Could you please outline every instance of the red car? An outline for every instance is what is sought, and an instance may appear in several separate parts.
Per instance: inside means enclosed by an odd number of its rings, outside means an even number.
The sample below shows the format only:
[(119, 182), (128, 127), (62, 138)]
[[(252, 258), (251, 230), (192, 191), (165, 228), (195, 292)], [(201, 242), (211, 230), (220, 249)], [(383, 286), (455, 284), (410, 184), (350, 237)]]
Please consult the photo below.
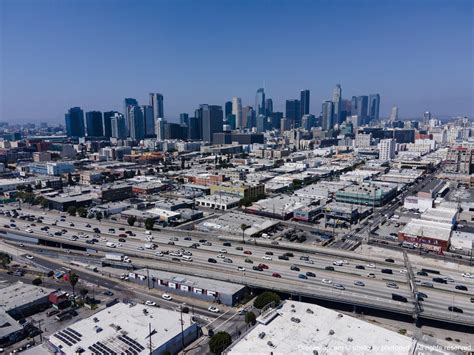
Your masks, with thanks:
[(259, 264), (258, 266), (263, 269), (268, 269), (268, 266), (265, 264)]
[(252, 255), (252, 252), (249, 250), (245, 250), (243, 253), (247, 255)]
[(273, 273), (272, 276), (277, 278), (281, 278), (281, 275), (278, 273)]

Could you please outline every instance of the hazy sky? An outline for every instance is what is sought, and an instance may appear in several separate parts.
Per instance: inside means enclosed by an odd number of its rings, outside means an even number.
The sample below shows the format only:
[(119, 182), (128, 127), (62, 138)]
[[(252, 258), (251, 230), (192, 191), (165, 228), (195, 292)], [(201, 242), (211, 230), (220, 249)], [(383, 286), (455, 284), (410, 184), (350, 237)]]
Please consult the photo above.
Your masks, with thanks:
[(165, 99), (165, 118), (175, 121), (180, 112), (192, 112), (201, 103), (222, 105), (233, 96), (241, 96), (244, 105), (254, 105), (255, 91), (265, 83), (267, 97), (273, 98), (275, 110), (284, 111), (284, 99), (298, 98), (300, 89), (311, 89), (311, 112), (319, 115), (322, 100), (331, 98), (334, 84), (341, 83), (345, 99), (360, 94), (381, 93), (381, 116), (388, 116), (391, 106), (397, 104), (401, 117), (416, 117), (428, 109), (436, 115), (473, 115), (473, 85), (474, 79), (473, 56), (473, 0), (326, 0), (314, 1), (296, 0), (238, 1), (214, 0), (57, 0), (0, 0), (1, 53), (0, 58), (0, 121), (17, 122), (48, 120), (62, 123), (68, 107), (80, 106), (85, 110), (121, 110), (124, 97), (134, 97), (142, 104), (148, 104), (148, 92), (162, 92)]

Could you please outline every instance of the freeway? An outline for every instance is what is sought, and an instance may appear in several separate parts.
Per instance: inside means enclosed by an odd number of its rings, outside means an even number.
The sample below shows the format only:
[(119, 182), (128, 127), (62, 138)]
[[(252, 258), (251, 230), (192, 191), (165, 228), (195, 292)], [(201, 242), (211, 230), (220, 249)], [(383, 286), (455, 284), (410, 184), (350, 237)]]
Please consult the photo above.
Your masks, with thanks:
[[(147, 267), (224, 280), (260, 287), (343, 301), (348, 299), (361, 305), (368, 305), (400, 311), (410, 314), (414, 304), (393, 301), (390, 296), (395, 293), (411, 299), (411, 293), (402, 258), (396, 259), (391, 263), (382, 259), (372, 259), (351, 253), (333, 252), (329, 250), (324, 253), (311, 254), (306, 252), (294, 252), (295, 256), (286, 261), (278, 258), (284, 251), (273, 245), (253, 245), (232, 242), (234, 246), (224, 247), (222, 242), (210, 235), (206, 237), (212, 245), (205, 245), (194, 237), (177, 237), (174, 232), (153, 232), (154, 242), (157, 246), (157, 250), (141, 250), (144, 246), (147, 236), (142, 228), (125, 228), (137, 235), (127, 238), (125, 243), (118, 243), (118, 231), (109, 231), (103, 224), (97, 223), (102, 233), (93, 233), (91, 227), (86, 226), (91, 220), (65, 218), (63, 222), (59, 220), (56, 226), (51, 225), (57, 220), (46, 215), (42, 224), (15, 219), (15, 223), (22, 232), (14, 233), (39, 237), (44, 240), (59, 241), (67, 245), (74, 245), (99, 250), (99, 257), (108, 251), (120, 252), (130, 256), (135, 267)], [(452, 283), (431, 288), (419, 286), (419, 290), (428, 295), (423, 304), (423, 313), (439, 319), (464, 322), (471, 325), (474, 312), (474, 304), (470, 302), (474, 288), (474, 280), (464, 279), (459, 275), (449, 275), (455, 280), (454, 284), (467, 283), (468, 291), (462, 292), (455, 289)], [(186, 262), (181, 258), (167, 255), (160, 257), (154, 255), (158, 251), (173, 251), (177, 253), (179, 248), (192, 254), (193, 262)], [(462, 308), (465, 313), (461, 314), (448, 311), (448, 307), (453, 305)], [(261, 263), (267, 265), (269, 270), (258, 271), (251, 268)], [(85, 243), (96, 234), (99, 242), (93, 245)], [(10, 223), (10, 217), (0, 216), (0, 225)], [(80, 234), (90, 236), (72, 241), (71, 236)], [(394, 274), (381, 274), (381, 268), (390, 268)], [(398, 288), (394, 289), (387, 286), (387, 282), (394, 282)], [(108, 248), (106, 242), (114, 242), (118, 247)], [(307, 255), (312, 263), (299, 259)], [(334, 284), (341, 284), (345, 290), (335, 288)], [(208, 262), (209, 257), (215, 259), (217, 263), (213, 264)], [(59, 236), (53, 234), (61, 230), (67, 231)], [(190, 247), (194, 243), (201, 245), (196, 249)], [(327, 265), (334, 267), (334, 271), (326, 270)], [(46, 225), (50, 226), (48, 231), (40, 230)], [(298, 267), (300, 271), (290, 269), (291, 265)], [(421, 266), (415, 266), (414, 272), (421, 270)], [(365, 270), (355, 268), (356, 265), (364, 266)], [(339, 258), (344, 262), (333, 265)], [(356, 281), (362, 282), (364, 286), (355, 285)], [(374, 278), (367, 277), (369, 273), (374, 273)], [(9, 229), (2, 228), (6, 232), (14, 232)], [(298, 278), (301, 273), (307, 278)], [(272, 276), (275, 272), (280, 278)], [(224, 262), (228, 258), (233, 262)], [(252, 260), (253, 264), (245, 261)], [(26, 232), (28, 228), (32, 233)]]

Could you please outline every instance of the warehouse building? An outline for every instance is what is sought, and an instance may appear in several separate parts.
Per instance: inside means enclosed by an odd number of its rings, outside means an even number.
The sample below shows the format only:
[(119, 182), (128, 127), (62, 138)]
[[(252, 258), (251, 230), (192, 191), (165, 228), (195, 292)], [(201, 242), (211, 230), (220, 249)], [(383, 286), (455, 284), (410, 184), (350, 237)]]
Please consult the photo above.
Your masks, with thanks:
[(448, 250), (452, 228), (452, 224), (448, 223), (439, 222), (420, 219), (413, 219), (403, 227), (398, 233), (398, 239), (403, 242), (403, 241), (407, 242), (414, 243), (416, 247), (440, 253)]
[(56, 290), (36, 286), (31, 284), (27, 284), (19, 282), (0, 289), (0, 309), (4, 310), (8, 314), (15, 319), (21, 319), (42, 311), (50, 306), (49, 295)]
[(212, 209), (221, 210), (227, 210), (238, 207), (241, 199), (239, 196), (222, 193), (212, 194), (214, 195), (203, 196), (195, 199), (195, 204), (198, 206)]
[(371, 206), (380, 207), (386, 204), (397, 196), (397, 184), (380, 182), (371, 182), (369, 183), (365, 183), (361, 185), (353, 185), (336, 192), (336, 201), (340, 202)]
[(250, 206), (245, 208), (245, 212), (260, 215), (266, 217), (281, 219), (286, 220), (293, 217), (294, 211), (299, 209), (305, 206), (311, 205), (315, 201), (311, 199), (305, 197), (293, 195), (292, 196), (282, 195), (277, 196), (257, 201)]

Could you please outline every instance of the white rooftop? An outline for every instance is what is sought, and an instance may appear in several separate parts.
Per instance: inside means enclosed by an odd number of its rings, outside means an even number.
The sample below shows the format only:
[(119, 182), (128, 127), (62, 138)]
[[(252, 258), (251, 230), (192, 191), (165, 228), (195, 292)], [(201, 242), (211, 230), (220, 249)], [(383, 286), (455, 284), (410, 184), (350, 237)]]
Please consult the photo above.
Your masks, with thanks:
[(450, 237), (452, 225), (447, 223), (431, 221), (419, 219), (411, 219), (400, 232), (406, 234), (419, 237), (433, 238), (439, 240), (448, 241)]
[(19, 281), (13, 284), (6, 287), (0, 289), (0, 308), (3, 308), (7, 312), (14, 309), (34, 302), (47, 296), (56, 290), (43, 287), (25, 283)]
[(276, 355), (285, 354), (317, 354), (333, 355), (350, 354), (379, 354), (390, 355), (411, 354), (411, 350), (415, 343), (411, 338), (363, 321), (317, 305), (293, 301), (286, 301), (278, 312), (278, 316), (271, 320), (267, 325), (259, 324), (229, 349), (228, 354), (272, 354)]

